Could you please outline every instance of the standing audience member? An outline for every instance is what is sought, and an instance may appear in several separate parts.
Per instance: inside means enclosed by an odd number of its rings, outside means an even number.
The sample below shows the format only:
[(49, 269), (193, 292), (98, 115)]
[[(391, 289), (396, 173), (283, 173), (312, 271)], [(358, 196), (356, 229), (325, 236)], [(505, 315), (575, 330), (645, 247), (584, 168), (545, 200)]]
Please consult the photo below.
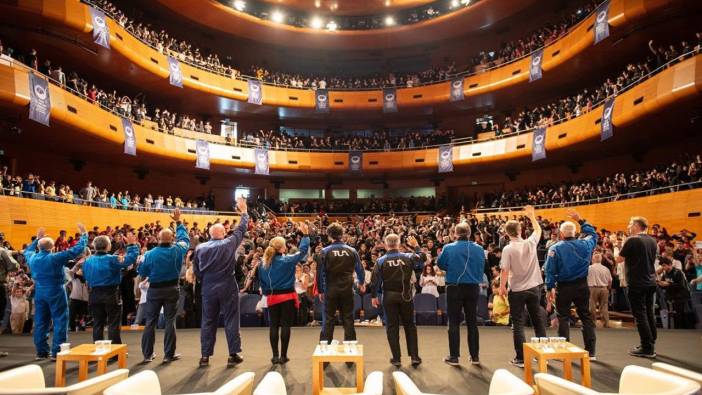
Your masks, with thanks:
[(598, 306), (603, 319), (603, 327), (609, 328), (609, 293), (612, 283), (612, 277), (610, 269), (602, 265), (602, 254), (598, 252), (593, 254), (592, 259), (592, 263), (589, 268), (587, 280), (590, 293), (590, 300), (589, 305), (592, 318), (596, 323), (596, 314)]
[(21, 287), (17, 286), (13, 291), (11, 302), (11, 309), (10, 324), (12, 333), (17, 335), (22, 334), (29, 311), (29, 304), (25, 296), (25, 290)]
[(438, 298), (439, 294), (437, 285), (438, 281), (435, 271), (432, 265), (425, 265), (421, 276), (420, 277), (419, 284), (421, 288), (421, 294), (430, 294)]
[(82, 259), (68, 272), (71, 276), (70, 287), (69, 318), (69, 330), (77, 332), (81, 327), (84, 331), (85, 326), (84, 317), (88, 314), (89, 298), (89, 292), (83, 272), (81, 261), (84, 261), (85, 257), (80, 258)]
[(683, 272), (679, 269), (673, 266), (673, 263), (670, 258), (663, 256), (659, 262), (663, 270), (663, 279), (657, 282), (658, 286), (666, 290), (666, 299), (672, 306), (672, 312), (674, 315), (674, 320), (675, 328), (680, 329), (689, 329), (693, 328), (688, 319), (688, 307), (690, 299), (690, 293), (687, 281)]

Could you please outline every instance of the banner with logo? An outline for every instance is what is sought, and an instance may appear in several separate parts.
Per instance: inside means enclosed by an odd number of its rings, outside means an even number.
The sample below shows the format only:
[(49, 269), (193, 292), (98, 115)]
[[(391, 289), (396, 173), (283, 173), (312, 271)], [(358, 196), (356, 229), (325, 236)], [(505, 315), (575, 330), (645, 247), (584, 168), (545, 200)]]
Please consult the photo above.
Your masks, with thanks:
[(450, 81), (450, 102), (460, 101), (464, 100), (464, 81), (462, 77), (460, 77)]
[(454, 169), (452, 161), (452, 145), (441, 145), (439, 148), (438, 169), (438, 172), (441, 173), (453, 172)]
[(354, 173), (358, 173), (362, 172), (362, 161), (363, 155), (362, 151), (350, 151), (349, 154), (349, 168), (350, 172)]
[(30, 102), (29, 109), (29, 119), (33, 120), (46, 126), (50, 126), (49, 122), (50, 118), (51, 103), (48, 82), (44, 79), (30, 72), (29, 75)]
[(183, 77), (179, 61), (175, 58), (171, 56), (168, 56), (169, 72), (169, 81), (171, 85), (176, 86), (182, 88), (183, 86)]
[(259, 105), (262, 105), (263, 98), (262, 95), (262, 86), (261, 81), (249, 79), (248, 82), (248, 103)]
[(255, 160), (255, 174), (264, 175), (269, 175), (269, 165), (268, 150), (264, 148), (257, 148), (254, 150)]
[(383, 112), (388, 113), (397, 112), (397, 105), (396, 88), (384, 88), (383, 91)]
[(601, 119), (601, 141), (603, 141), (612, 137), (613, 137), (613, 128), (612, 119), (615, 100), (616, 97), (613, 96), (605, 100), (603, 107), (603, 111)]
[(546, 158), (545, 140), (546, 138), (546, 127), (540, 127), (535, 129), (533, 133), (532, 156), (532, 161), (542, 160)]
[(122, 123), (125, 141), (124, 144), (124, 153), (129, 155), (136, 156), (136, 140), (135, 131), (132, 124), (130, 120), (126, 118), (122, 118)]
[(529, 81), (532, 82), (538, 80), (542, 78), (542, 67), (543, 53), (543, 49), (534, 52), (531, 57), (530, 68), (529, 73), (530, 71)]
[(93, 38), (95, 43), (106, 48), (110, 49), (110, 39), (109, 28), (107, 24), (105, 14), (101, 10), (91, 7), (90, 6), (91, 21), (93, 28)]
[(210, 161), (209, 142), (202, 140), (196, 140), (196, 168), (208, 170), (210, 169)]
[(599, 5), (596, 12), (596, 16), (594, 24), (594, 45), (605, 39), (609, 36), (609, 25), (608, 21), (609, 5), (609, 0)]
[(317, 89), (315, 93), (316, 112), (326, 113), (330, 110), (328, 89)]

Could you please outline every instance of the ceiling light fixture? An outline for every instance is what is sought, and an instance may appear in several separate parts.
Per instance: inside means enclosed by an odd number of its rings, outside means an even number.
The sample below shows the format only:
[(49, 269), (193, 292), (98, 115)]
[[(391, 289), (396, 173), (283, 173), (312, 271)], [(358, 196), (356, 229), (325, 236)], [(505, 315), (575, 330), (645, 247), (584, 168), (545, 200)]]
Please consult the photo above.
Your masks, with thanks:
[(282, 23), (284, 20), (284, 14), (280, 11), (278, 10), (274, 10), (271, 15), (272, 22), (273, 21), (277, 23)]
[(242, 0), (235, 0), (234, 3), (234, 8), (239, 11), (243, 11), (246, 7), (246, 2)]
[(394, 17), (390, 16), (386, 16), (385, 19), (385, 25), (388, 26), (394, 26), (396, 23)]
[(321, 18), (317, 16), (314, 16), (311, 21), (310, 24), (311, 27), (315, 29), (319, 29), (322, 28), (323, 24), (323, 22)]
[(329, 21), (326, 26), (327, 30), (332, 31), (336, 31), (338, 26), (335, 21)]
[(451, 0), (450, 4), (450, 8), (455, 8), (459, 6), (459, 0)]

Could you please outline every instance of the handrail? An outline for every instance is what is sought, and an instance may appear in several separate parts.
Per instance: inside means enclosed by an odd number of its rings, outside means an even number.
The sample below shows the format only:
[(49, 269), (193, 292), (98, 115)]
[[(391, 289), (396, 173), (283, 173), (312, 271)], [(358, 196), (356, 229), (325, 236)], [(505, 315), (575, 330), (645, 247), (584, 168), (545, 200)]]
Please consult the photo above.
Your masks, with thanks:
[[(702, 187), (702, 181), (693, 181), (695, 182), (684, 183), (638, 191), (608, 196), (577, 201), (539, 204), (533, 206), (534, 208), (539, 209), (559, 208), (600, 203), (612, 202), (613, 201), (624, 200), (637, 197), (654, 195), (667, 192), (676, 192), (685, 187), (690, 187), (684, 189), (696, 189)], [(497, 212), (523, 211), (524, 206), (509, 207), (477, 208), (471, 211), (477, 214)]]
[[(330, 217), (353, 216), (360, 216), (389, 215), (390, 213), (401, 216), (422, 215), (431, 215), (436, 214), (436, 211), (397, 211), (389, 210), (391, 211), (379, 212), (364, 212), (346, 213), (342, 212), (338, 213), (334, 212), (324, 212), (324, 214)], [(313, 217), (317, 216), (321, 213), (319, 212), (310, 213), (306, 212), (290, 212), (286, 213), (276, 213), (277, 216), (288, 217)]]
[[(555, 39), (524, 55), (503, 63), (477, 71), (467, 71), (453, 74), (448, 78), (425, 82), (421, 82), (411, 88), (437, 84), (450, 81), (457, 78), (464, 78), (493, 70), (522, 60), (531, 56), (536, 52), (544, 49), (552, 43), (569, 34), (591, 16), (595, 14), (599, 6), (607, 0), (602, 0), (591, 12), (578, 22), (569, 28)], [(180, 56), (175, 56), (181, 61), (191, 66), (226, 77), (236, 79), (241, 81), (254, 80), (258, 80), (255, 76), (249, 76), (245, 74), (241, 74), (238, 76), (223, 73), (216, 69), (201, 65), (191, 61), (179, 52), (169, 50), (164, 47), (164, 52), (167, 51)], [(155, 50), (161, 53), (157, 47), (143, 40), (124, 26), (117, 22), (111, 13), (105, 10), (91, 0), (79, 0), (99, 10), (112, 18), (114, 22), (130, 32), (134, 38)], [(383, 85), (375, 88), (339, 88), (327, 89), (331, 92), (336, 91), (377, 91), (386, 88), (392, 88), (401, 89), (410, 87), (399, 85)], [(283, 84), (278, 84), (262, 80), (260, 80), (262, 84), (266, 85), (291, 89), (308, 90), (315, 90), (310, 87), (301, 88)], [(234, 70), (231, 66), (227, 66)]]

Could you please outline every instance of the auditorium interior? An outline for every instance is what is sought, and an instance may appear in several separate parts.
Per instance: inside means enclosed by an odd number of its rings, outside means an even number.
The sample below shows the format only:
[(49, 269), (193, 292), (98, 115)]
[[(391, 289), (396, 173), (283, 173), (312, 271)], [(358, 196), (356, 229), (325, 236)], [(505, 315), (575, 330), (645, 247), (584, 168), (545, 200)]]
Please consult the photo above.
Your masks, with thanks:
[(689, 0), (0, 0), (0, 394), (373, 394), (702, 394), (702, 139), (702, 1)]

